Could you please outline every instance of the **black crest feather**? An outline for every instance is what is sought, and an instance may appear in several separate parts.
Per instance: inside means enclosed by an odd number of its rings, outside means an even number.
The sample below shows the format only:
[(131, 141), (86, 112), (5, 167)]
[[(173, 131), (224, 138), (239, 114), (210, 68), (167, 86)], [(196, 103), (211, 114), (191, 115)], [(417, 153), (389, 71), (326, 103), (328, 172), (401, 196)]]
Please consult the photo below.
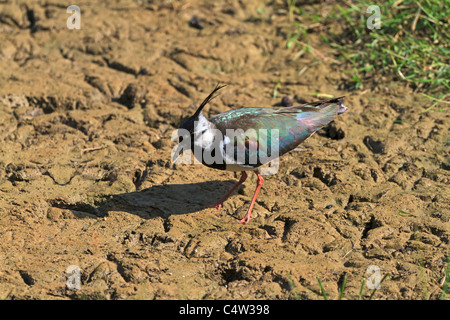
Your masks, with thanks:
[(220, 83), (218, 83), (215, 88), (204, 100), (199, 107), (195, 113), (193, 117), (195, 118), (199, 115), (201, 111), (204, 107), (207, 104), (217, 96), (218, 95), (214, 96), (215, 93), (227, 85), (220, 85)]

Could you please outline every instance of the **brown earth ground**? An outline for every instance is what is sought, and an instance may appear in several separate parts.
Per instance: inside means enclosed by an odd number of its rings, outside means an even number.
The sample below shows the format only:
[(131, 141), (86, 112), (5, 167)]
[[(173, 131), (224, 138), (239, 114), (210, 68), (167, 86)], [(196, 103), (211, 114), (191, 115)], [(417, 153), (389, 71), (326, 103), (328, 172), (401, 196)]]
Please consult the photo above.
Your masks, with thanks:
[[(9, 1), (0, 5), (0, 299), (320, 299), (318, 276), (329, 298), (336, 299), (345, 277), (344, 299), (357, 299), (363, 280), (371, 277), (366, 268), (377, 265), (381, 276), (389, 274), (372, 299), (438, 299), (442, 293), (450, 236), (449, 147), (445, 147), (450, 125), (449, 112), (435, 109), (422, 113), (433, 102), (398, 82), (387, 81), (356, 91), (347, 90), (344, 68), (320, 41), (315, 44), (326, 59), (319, 59), (309, 52), (298, 58), (295, 50), (287, 49), (284, 28), (289, 24), (285, 2), (235, 1), (77, 1), (81, 11), (81, 30), (68, 30), (66, 3), (51, 1)], [(273, 106), (286, 94), (296, 98), (297, 102), (315, 101), (314, 92), (344, 96), (349, 111), (282, 159), (278, 175), (266, 176), (254, 210), (254, 218), (247, 226), (236, 222), (245, 214), (256, 184), (255, 174), (225, 204), (220, 212), (201, 206), (218, 200), (233, 184), (237, 177), (234, 173), (217, 171), (198, 165), (173, 165), (171, 134), (183, 117), (189, 115), (218, 82), (229, 84), (205, 110), (211, 116), (231, 108)], [(81, 285), (78, 290), (67, 287), (68, 269), (72, 264), (81, 268)], [(205, 28), (200, 30), (188, 25), (194, 15)], [(367, 299), (373, 291), (365, 285), (362, 298)], [(330, 6), (322, 5), (320, 14), (326, 14)], [(279, 81), (277, 98), (272, 93)]]

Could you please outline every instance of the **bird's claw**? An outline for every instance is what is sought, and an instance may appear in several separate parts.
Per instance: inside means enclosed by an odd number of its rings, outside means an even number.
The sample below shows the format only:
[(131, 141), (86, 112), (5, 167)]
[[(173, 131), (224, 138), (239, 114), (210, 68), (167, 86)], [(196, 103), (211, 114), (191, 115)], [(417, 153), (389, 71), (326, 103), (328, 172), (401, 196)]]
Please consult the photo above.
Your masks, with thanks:
[(222, 206), (222, 203), (216, 203), (218, 204), (209, 205), (205, 205), (206, 207), (211, 208), (216, 208), (219, 212)]
[(244, 218), (239, 221), (241, 224), (247, 224), (250, 220), (250, 215), (245, 215)]

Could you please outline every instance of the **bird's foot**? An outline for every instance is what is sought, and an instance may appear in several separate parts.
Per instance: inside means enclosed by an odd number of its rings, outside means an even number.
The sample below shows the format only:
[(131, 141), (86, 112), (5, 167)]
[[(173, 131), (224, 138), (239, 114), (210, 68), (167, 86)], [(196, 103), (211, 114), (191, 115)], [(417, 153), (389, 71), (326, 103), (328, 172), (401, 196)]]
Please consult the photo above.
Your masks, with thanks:
[(243, 219), (242, 218), (239, 222), (243, 224), (247, 224), (250, 220), (250, 214), (246, 214)]
[(219, 202), (220, 203), (210, 205), (206, 204), (203, 206), (210, 208), (215, 208), (220, 211), (221, 208), (223, 203)]

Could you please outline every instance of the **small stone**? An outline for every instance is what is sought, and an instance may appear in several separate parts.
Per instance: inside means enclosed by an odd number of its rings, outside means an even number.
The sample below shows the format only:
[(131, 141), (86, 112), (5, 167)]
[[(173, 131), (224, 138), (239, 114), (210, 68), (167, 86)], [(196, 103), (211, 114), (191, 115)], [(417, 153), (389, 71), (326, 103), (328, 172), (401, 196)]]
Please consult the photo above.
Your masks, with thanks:
[(198, 18), (194, 16), (194, 18), (193, 16), (189, 22), (189, 25), (194, 28), (201, 30), (204, 29), (204, 26), (200, 24), (200, 22)]
[(141, 68), (139, 72), (139, 75), (148, 75), (149, 71), (145, 68)]
[(285, 96), (283, 97), (281, 102), (284, 107), (289, 107), (293, 105), (294, 101), (295, 100), (291, 97), (289, 96)]
[(120, 104), (121, 103), (130, 109), (134, 107), (135, 103), (141, 103), (144, 99), (148, 91), (146, 87), (142, 85), (135, 83), (130, 83), (126, 88), (123, 93), (119, 99)]

